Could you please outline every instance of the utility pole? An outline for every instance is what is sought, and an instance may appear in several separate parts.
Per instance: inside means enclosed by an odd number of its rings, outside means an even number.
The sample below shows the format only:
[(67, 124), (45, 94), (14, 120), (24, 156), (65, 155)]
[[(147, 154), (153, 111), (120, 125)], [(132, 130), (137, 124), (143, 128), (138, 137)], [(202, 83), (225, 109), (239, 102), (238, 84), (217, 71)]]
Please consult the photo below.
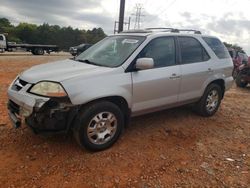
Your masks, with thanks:
[[(119, 17), (119, 21), (115, 21), (114, 26), (114, 34), (118, 32), (119, 33), (123, 31), (124, 26), (127, 27), (128, 31), (130, 28), (131, 23), (131, 19), (129, 16), (129, 20), (126, 22), (124, 21), (125, 7), (125, 0), (120, 0), (120, 8)], [(117, 28), (118, 25), (118, 30)]]
[(136, 9), (135, 20), (134, 29), (136, 29), (138, 21), (138, 10), (139, 10), (137, 6), (136, 5)]
[(141, 4), (136, 4), (136, 14), (132, 14), (136, 16), (135, 17), (134, 29), (140, 29), (141, 19), (142, 16), (145, 16), (143, 15), (142, 14), (142, 10), (143, 8)]
[[(131, 22), (131, 17), (129, 17), (128, 21), (125, 22), (124, 20), (123, 25), (128, 29), (126, 30), (130, 30)], [(119, 26), (119, 21), (115, 21), (114, 24), (114, 34), (118, 33), (118, 29), (117, 26)]]
[(122, 32), (123, 31), (124, 19), (125, 5), (125, 0), (120, 0), (120, 11), (119, 16), (118, 29), (118, 33)]

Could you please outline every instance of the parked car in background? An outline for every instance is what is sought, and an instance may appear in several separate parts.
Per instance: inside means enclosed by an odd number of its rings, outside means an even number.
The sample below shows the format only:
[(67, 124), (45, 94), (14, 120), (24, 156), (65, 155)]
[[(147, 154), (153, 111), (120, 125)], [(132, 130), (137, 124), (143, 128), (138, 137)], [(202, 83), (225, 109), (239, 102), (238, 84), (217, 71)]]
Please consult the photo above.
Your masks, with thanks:
[(89, 44), (80, 44), (80, 45), (72, 47), (70, 47), (69, 52), (74, 56), (76, 56), (80, 54), (86, 50), (93, 45)]
[(224, 94), (233, 84), (232, 72), (233, 64), (227, 49), (219, 39), (212, 36), (202, 35), (199, 31), (191, 30), (183, 30), (167, 28), (149, 29), (128, 31), (107, 37), (73, 59), (66, 60), (35, 66), (23, 72), (13, 81), (8, 90), (8, 103), (9, 115), (15, 127), (20, 127), (23, 118), (35, 132), (67, 132), (72, 130), (78, 144), (94, 151), (106, 149), (115, 143), (123, 131), (124, 127), (132, 117), (156, 111), (188, 104), (192, 104), (197, 113), (205, 117), (210, 117), (216, 113), (224, 96)]
[(248, 61), (246, 64), (245, 62), (241, 64), (238, 68), (238, 72), (236, 78), (236, 84), (238, 87), (242, 87), (243, 88), (247, 86), (249, 83), (250, 85), (250, 58), (249, 56)]
[(229, 48), (231, 49), (228, 49), (230, 55), (233, 61), (234, 67), (233, 72), (232, 74), (234, 79), (236, 79), (237, 76), (240, 71), (240, 69), (239, 69), (242, 64), (246, 65), (248, 64), (249, 56), (248, 58), (247, 54), (234, 50), (236, 49)]

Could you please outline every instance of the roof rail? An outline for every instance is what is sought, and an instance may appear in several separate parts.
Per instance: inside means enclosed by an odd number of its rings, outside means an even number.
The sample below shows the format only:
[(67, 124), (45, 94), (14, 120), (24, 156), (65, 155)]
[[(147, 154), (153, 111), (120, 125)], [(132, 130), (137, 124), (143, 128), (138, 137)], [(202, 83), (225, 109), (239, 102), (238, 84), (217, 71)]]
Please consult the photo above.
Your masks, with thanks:
[(150, 31), (155, 30), (161, 30), (162, 32), (166, 32), (179, 33), (183, 31), (190, 32), (194, 32), (194, 34), (201, 34), (201, 32), (197, 30), (189, 29), (179, 29), (168, 27), (170, 28), (166, 27), (168, 28), (161, 27), (158, 27), (154, 28), (147, 28), (144, 30), (152, 30)]
[(150, 28), (135, 30), (129, 30), (121, 32), (123, 33), (150, 33), (154, 31), (155, 30), (159, 30), (161, 32), (170, 32), (174, 33), (187, 32), (194, 32), (194, 34), (202, 34), (199, 30), (187, 29), (178, 29), (169, 27), (163, 28), (165, 27), (157, 27), (155, 28)]
[(123, 33), (150, 33), (153, 31), (147, 30), (142, 30), (138, 29), (140, 30), (127, 30), (120, 32)]
[(174, 32), (176, 29), (169, 27), (163, 28), (165, 27), (158, 27), (154, 28), (146, 28), (145, 30), (153, 32), (154, 30), (158, 30), (162, 32)]
[(163, 27), (157, 27), (155, 28), (147, 28), (144, 30), (171, 30), (175, 28), (165, 27), (167, 28)]
[(181, 31), (194, 32), (194, 34), (202, 34), (201, 31), (197, 30), (189, 29), (179, 29), (177, 30)]

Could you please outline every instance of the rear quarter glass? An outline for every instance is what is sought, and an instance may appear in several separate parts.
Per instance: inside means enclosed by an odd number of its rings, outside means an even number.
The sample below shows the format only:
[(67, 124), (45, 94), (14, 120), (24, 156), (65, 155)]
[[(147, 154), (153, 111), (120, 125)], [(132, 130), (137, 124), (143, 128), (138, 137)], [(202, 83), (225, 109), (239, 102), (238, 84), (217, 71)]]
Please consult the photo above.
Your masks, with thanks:
[(230, 58), (230, 55), (227, 49), (224, 45), (219, 39), (211, 37), (202, 37), (203, 39), (207, 44), (213, 51), (215, 54), (219, 59), (223, 59)]

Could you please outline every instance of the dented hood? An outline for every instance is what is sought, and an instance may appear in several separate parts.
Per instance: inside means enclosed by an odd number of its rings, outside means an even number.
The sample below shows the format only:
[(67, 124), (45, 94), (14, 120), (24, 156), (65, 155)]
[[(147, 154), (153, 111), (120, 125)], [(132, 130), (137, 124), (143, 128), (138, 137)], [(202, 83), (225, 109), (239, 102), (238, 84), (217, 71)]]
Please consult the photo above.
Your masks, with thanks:
[(72, 60), (68, 59), (67, 60), (59, 61), (45, 64), (37, 65), (25, 71), (20, 75), (20, 79), (24, 80), (27, 82), (32, 83), (36, 83), (40, 81), (46, 81), (44, 80), (59, 82), (80, 76), (89, 76), (98, 75), (106, 73), (113, 70), (111, 68), (98, 66)]

